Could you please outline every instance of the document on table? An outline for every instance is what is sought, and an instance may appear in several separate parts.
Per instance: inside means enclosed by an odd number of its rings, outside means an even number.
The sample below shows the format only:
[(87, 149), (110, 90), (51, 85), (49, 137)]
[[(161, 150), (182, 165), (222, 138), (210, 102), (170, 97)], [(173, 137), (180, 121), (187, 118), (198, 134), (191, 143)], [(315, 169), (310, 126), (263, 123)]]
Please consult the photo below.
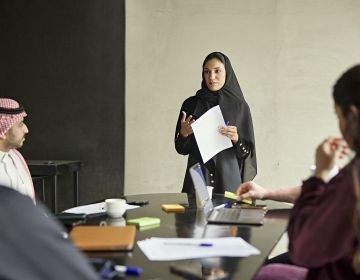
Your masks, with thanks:
[(194, 122), (191, 126), (204, 163), (223, 150), (229, 148), (233, 146), (230, 139), (220, 134), (218, 130), (220, 126), (225, 126), (225, 122), (220, 108), (219, 106), (215, 106), (209, 110)]
[[(105, 202), (99, 202), (101, 203), (97, 203), (80, 206), (68, 209), (64, 211), (65, 213), (84, 214), (89, 214), (102, 213), (106, 211), (105, 206)], [(126, 204), (126, 210), (137, 208), (140, 206), (138, 206)]]
[(148, 258), (149, 260), (156, 261), (164, 261), (211, 257), (246, 257), (252, 255), (256, 255), (260, 254), (260, 251), (239, 237), (208, 238), (161, 238), (153, 237), (148, 239), (136, 242), (143, 252)]

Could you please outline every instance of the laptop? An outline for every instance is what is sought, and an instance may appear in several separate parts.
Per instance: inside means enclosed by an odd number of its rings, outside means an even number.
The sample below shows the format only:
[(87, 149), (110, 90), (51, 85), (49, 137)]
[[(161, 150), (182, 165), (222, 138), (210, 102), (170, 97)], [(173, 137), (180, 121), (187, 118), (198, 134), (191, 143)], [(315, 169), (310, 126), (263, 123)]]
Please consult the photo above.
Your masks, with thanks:
[(265, 209), (261, 207), (260, 208), (252, 207), (221, 208), (214, 207), (212, 201), (209, 196), (205, 182), (205, 179), (200, 165), (201, 164), (197, 163), (190, 167), (189, 171), (194, 185), (196, 198), (196, 203), (198, 208), (203, 208), (204, 212), (207, 217), (207, 223), (224, 224), (239, 224), (258, 225), (262, 225), (264, 222), (264, 217), (266, 213)]

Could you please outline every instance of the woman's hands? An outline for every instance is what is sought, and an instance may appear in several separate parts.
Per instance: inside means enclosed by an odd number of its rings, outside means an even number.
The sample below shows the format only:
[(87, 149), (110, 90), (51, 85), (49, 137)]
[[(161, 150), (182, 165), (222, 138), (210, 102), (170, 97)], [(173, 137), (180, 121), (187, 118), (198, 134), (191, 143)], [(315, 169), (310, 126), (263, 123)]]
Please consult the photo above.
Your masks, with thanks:
[[(180, 133), (183, 138), (185, 138), (192, 134), (193, 132), (191, 125), (195, 120), (192, 115), (187, 116), (186, 112), (182, 111), (182, 117), (180, 122), (181, 126)], [(219, 133), (224, 136), (227, 137), (235, 144), (239, 141), (239, 136), (237, 132), (237, 127), (235, 126), (231, 126), (227, 125), (225, 126), (221, 126), (219, 129)]]
[(342, 159), (346, 154), (347, 156), (349, 152), (347, 143), (341, 138), (330, 137), (326, 139), (317, 147), (315, 157), (316, 164), (315, 175), (316, 177), (321, 179), (326, 182), (332, 177), (335, 169), (339, 167), (341, 158)]
[(186, 112), (182, 111), (182, 118), (180, 123), (181, 125), (180, 133), (183, 138), (185, 138), (192, 134), (193, 132), (191, 125), (195, 120), (193, 119), (192, 115), (189, 115), (187, 118)]
[(219, 129), (220, 134), (224, 136), (229, 138), (233, 143), (234, 144), (236, 144), (238, 142), (239, 138), (239, 136), (237, 132), (237, 127), (235, 126), (225, 125), (227, 126), (221, 126)]

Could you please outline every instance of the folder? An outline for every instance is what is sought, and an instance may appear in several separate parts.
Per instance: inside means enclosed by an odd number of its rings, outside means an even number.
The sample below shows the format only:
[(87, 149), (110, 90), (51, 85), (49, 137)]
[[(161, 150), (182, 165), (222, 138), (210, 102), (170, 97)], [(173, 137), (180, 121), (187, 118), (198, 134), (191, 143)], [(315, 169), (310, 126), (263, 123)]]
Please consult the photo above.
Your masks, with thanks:
[(70, 238), (73, 242), (76, 247), (84, 251), (129, 251), (133, 249), (135, 240), (136, 232), (136, 227), (132, 225), (119, 227), (120, 226), (78, 226), (74, 227), (70, 233)]

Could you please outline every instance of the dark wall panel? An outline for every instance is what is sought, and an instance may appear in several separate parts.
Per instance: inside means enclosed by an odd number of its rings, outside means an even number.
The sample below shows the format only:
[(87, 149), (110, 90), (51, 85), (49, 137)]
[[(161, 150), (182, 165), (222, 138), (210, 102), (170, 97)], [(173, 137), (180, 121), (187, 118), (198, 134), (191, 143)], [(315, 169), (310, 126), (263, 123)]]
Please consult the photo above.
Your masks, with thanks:
[[(85, 164), (80, 173), (80, 203), (86, 203), (107, 197), (122, 195), (124, 174), (124, 107), (125, 85), (125, 0), (60, 0), (56, 1), (40, 0), (32, 1), (9, 0), (0, 2), (0, 34), (1, 38), (0, 51), (0, 95), (14, 98), (24, 104), (28, 113), (27, 122), (30, 132), (21, 151), (27, 159), (81, 159)], [(60, 210), (71, 206), (72, 191), (65, 191), (64, 187), (71, 185), (71, 177), (60, 179), (59, 197)]]

